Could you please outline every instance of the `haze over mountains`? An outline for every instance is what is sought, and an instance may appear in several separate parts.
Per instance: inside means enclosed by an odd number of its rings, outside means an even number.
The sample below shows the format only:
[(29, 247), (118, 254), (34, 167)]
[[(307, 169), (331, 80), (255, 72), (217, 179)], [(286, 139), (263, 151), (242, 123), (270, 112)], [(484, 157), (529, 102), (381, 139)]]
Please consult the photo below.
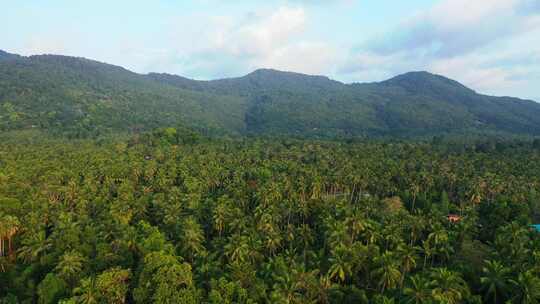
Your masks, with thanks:
[(346, 84), (323, 77), (265, 69), (257, 70), (243, 77), (208, 81), (198, 81), (174, 75), (153, 73), (145, 75), (137, 74), (120, 67), (81, 58), (52, 55), (44, 55), (25, 57), (0, 51), (0, 127), (4, 130), (35, 128), (79, 135), (98, 135), (113, 132), (126, 132), (180, 125), (184, 125), (211, 134), (250, 135), (282, 135), (306, 137), (336, 137), (391, 136), (408, 137), (471, 133), (540, 135), (540, 103), (508, 97), (493, 97), (480, 94), (451, 79), (425, 72), (411, 72), (378, 83)]

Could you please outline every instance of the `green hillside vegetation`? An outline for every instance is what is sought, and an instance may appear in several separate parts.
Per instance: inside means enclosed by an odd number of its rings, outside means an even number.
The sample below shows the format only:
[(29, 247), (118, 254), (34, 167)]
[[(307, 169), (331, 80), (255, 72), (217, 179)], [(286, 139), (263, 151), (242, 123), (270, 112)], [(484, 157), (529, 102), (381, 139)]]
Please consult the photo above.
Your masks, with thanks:
[(17, 57), (0, 60), (0, 99), (3, 107), (10, 110), (2, 113), (2, 119), (6, 115), (12, 118), (1, 120), (4, 130), (35, 127), (78, 136), (97, 135), (114, 132), (128, 132), (140, 130), (150, 130), (157, 127), (184, 124), (202, 130), (217, 132), (224, 130), (233, 134), (243, 132), (243, 118), (238, 115), (245, 107), (243, 98), (232, 98), (179, 89), (174, 87), (150, 81), (143, 76), (128, 71), (122, 68), (79, 58), (45, 55), (43, 56)]
[(97, 136), (108, 134), (147, 131), (160, 127), (182, 126), (194, 129), (208, 135), (223, 135), (288, 136), (317, 138), (410, 137), (427, 137), (446, 134), (471, 134), (540, 135), (540, 104), (508, 97), (492, 97), (479, 94), (450, 79), (424, 72), (411, 72), (380, 83), (360, 84), (345, 84), (323, 77), (271, 70), (258, 70), (243, 77), (209, 81), (198, 81), (167, 74), (140, 75), (119, 67), (80, 58), (50, 55), (24, 57), (2, 52), (0, 58), (0, 130), (15, 130), (37, 128), (53, 133), (79, 137)]

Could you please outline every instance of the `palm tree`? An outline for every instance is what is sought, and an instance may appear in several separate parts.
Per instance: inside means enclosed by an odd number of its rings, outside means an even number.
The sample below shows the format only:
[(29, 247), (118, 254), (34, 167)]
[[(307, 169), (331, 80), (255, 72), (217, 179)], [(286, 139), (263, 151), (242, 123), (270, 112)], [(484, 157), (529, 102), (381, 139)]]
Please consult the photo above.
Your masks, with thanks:
[(400, 286), (403, 287), (403, 285), (406, 275), (416, 267), (418, 257), (417, 252), (419, 248), (410, 246), (404, 244), (400, 244), (397, 249), (397, 254), (401, 262), (401, 272), (402, 274), (400, 282)]
[(425, 226), (424, 218), (422, 216), (418, 215), (418, 216), (411, 217), (410, 228), (410, 232), (409, 243), (411, 246), (416, 243), (422, 231), (424, 230)]
[(45, 235), (45, 231), (41, 230), (36, 232), (31, 232), (27, 237), (22, 239), (22, 247), (18, 251), (20, 257), (27, 263), (35, 262), (38, 258), (52, 247), (50, 240), (47, 239)]
[(349, 238), (353, 241), (355, 241), (357, 236), (363, 231), (366, 229), (365, 220), (361, 215), (357, 214), (353, 214), (353, 216), (346, 219), (346, 221), (350, 227), (350, 231), (351, 237)]
[(199, 255), (204, 256), (206, 253), (203, 243), (205, 239), (202, 229), (196, 219), (192, 217), (188, 217), (184, 222), (182, 228), (183, 228), (182, 241), (182, 248), (186, 254), (190, 257), (190, 261), (193, 262), (195, 256)]
[(268, 249), (272, 256), (273, 255), (274, 255), (277, 249), (279, 249), (281, 246), (282, 239), (280, 234), (277, 232), (273, 231), (269, 233), (267, 233), (265, 240), (265, 245), (266, 249)]
[(8, 258), (1, 256), (0, 257), (0, 273), (5, 272), (7, 272), (8, 268), (12, 265), (8, 259)]
[(372, 303), (377, 304), (395, 304), (396, 302), (395, 298), (390, 298), (383, 295), (378, 295), (373, 298)]
[(302, 224), (299, 229), (299, 235), (302, 245), (302, 254), (305, 265), (307, 262), (307, 252), (311, 243), (314, 241), (313, 231), (312, 230), (308, 224)]
[(296, 279), (294, 273), (285, 272), (278, 276), (274, 277), (275, 283), (273, 287), (274, 291), (272, 294), (272, 299), (277, 303), (299, 303), (300, 299), (302, 296), (299, 284)]
[(431, 274), (432, 280), (431, 284), (433, 288), (432, 291), (432, 295), (435, 300), (444, 303), (452, 304), (456, 304), (461, 303), (463, 299), (469, 295), (468, 287), (465, 282), (458, 273), (449, 270), (445, 268), (438, 268), (433, 270)]
[(69, 282), (73, 281), (73, 278), (77, 277), (81, 272), (83, 270), (86, 259), (78, 252), (73, 250), (69, 252), (64, 253), (55, 269), (62, 278)]
[(74, 289), (74, 294), (76, 295), (77, 303), (86, 304), (95, 304), (99, 303), (99, 294), (98, 289), (96, 283), (96, 279), (93, 277), (87, 278), (82, 280), (80, 287)]
[(5, 256), (5, 239), (8, 243), (8, 255), (11, 256), (13, 255), (13, 251), (12, 240), (18, 231), (20, 225), (19, 221), (16, 217), (8, 215), (4, 215), (0, 214), (1, 218), (0, 223), (0, 256)]
[(413, 198), (412, 202), (411, 211), (415, 212), (415, 205), (417, 197), (420, 192), (420, 185), (416, 182), (412, 182), (409, 187), (409, 189), (412, 194)]
[(428, 240), (424, 240), (423, 242), (422, 240), (422, 245), (421, 250), (424, 256), (423, 264), (423, 268), (425, 269), (427, 265), (427, 260), (431, 258), (431, 257), (434, 253), (434, 248), (433, 248)]
[(213, 211), (213, 215), (214, 227), (218, 232), (220, 238), (222, 234), (224, 229), (225, 229), (225, 225), (229, 216), (229, 211), (225, 203), (222, 203), (220, 200), (216, 206)]
[(317, 302), (315, 303), (325, 303), (323, 304), (329, 303), (329, 295), (331, 291), (335, 286), (335, 284), (333, 283), (331, 278), (327, 275), (323, 275), (319, 277), (319, 281), (317, 285), (318, 289), (317, 296)]
[(328, 278), (333, 279), (338, 278), (343, 283), (350, 274), (351, 276), (352, 268), (352, 263), (351, 259), (352, 259), (351, 255), (347, 247), (340, 245), (336, 249), (332, 251), (332, 257), (328, 258), (331, 263), (330, 269), (328, 271)]
[[(8, 230), (8, 226), (6, 222), (2, 221), (0, 221), (0, 257), (2, 257), (4, 256), (5, 248), (4, 241), (5, 235), (7, 235)], [(3, 219), (4, 215), (2, 214), (0, 214), (0, 215)]]
[(257, 239), (251, 238), (248, 236), (236, 234), (228, 238), (229, 239), (228, 243), (224, 246), (224, 252), (231, 262), (235, 263), (244, 262), (255, 262), (260, 256), (258, 249), (260, 244)]
[(378, 266), (373, 272), (374, 276), (379, 277), (379, 285), (381, 288), (381, 294), (388, 288), (392, 288), (396, 287), (399, 282), (401, 278), (401, 273), (399, 269), (400, 267), (394, 253), (387, 251), (380, 256), (375, 258), (375, 262)]
[(406, 304), (420, 304), (431, 303), (433, 299), (431, 293), (432, 289), (430, 285), (431, 282), (425, 277), (419, 274), (410, 277), (408, 287), (404, 288), (403, 293), (405, 294)]
[(520, 304), (527, 304), (538, 303), (540, 300), (540, 278), (531, 271), (527, 271), (519, 274), (517, 280), (510, 280), (510, 283), (516, 288), (514, 297), (513, 298), (513, 302)]
[[(449, 236), (446, 230), (439, 226), (436, 230), (429, 234), (427, 240), (431, 245), (431, 249), (435, 249), (435, 253), (440, 253), (444, 254), (447, 259), (451, 250), (449, 247)], [(432, 254), (432, 266), (435, 259), (435, 254)]]
[(509, 276), (510, 270), (503, 265), (497, 261), (485, 261), (485, 266), (483, 269), (483, 276), (480, 278), (482, 286), (482, 289), (485, 293), (485, 298), (490, 300), (494, 303), (498, 303), (502, 301), (506, 298), (506, 294), (508, 290)]

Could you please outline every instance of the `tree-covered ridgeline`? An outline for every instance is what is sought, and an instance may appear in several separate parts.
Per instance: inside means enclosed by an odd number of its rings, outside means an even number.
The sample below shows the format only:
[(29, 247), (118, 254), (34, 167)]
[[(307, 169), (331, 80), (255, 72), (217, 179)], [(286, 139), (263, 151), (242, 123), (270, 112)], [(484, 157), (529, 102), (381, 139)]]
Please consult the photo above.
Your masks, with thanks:
[(149, 135), (134, 137), (129, 140), (82, 141), (5, 139), (0, 146), (0, 303), (537, 303), (540, 299), (540, 236), (529, 225), (540, 221), (540, 151), (538, 143), (518, 142), (468, 145), (435, 143), (336, 142), (280, 140), (207, 140), (192, 133), (163, 128)]
[(198, 81), (174, 75), (160, 74), (138, 74), (117, 66), (82, 58), (53, 55), (21, 56), (0, 51), (0, 131), (39, 130), (49, 133), (76, 138), (100, 137), (120, 133), (144, 132), (181, 123), (207, 135), (222, 136), (282, 136), (318, 139), (384, 137), (416, 139), (444, 135), (469, 135), (540, 136), (540, 103), (515, 98), (486, 96), (478, 93), (451, 79), (425, 72), (410, 72), (378, 83), (346, 84), (325, 77), (265, 69), (257, 70), (242, 77), (208, 81)]

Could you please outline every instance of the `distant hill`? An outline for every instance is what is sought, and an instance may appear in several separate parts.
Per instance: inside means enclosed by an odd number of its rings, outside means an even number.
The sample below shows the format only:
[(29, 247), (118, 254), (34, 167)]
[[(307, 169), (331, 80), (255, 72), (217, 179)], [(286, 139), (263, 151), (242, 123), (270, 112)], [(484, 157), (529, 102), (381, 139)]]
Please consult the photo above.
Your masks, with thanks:
[(153, 73), (146, 75), (137, 74), (120, 67), (81, 58), (51, 55), (24, 57), (0, 51), (0, 130), (35, 128), (81, 136), (90, 136), (118, 132), (130, 132), (168, 126), (184, 125), (209, 134), (250, 135), (281, 135), (305, 137), (327, 137), (394, 136), (407, 137), (477, 133), (531, 135), (540, 135), (540, 103), (508, 97), (493, 97), (479, 94), (451, 79), (425, 72), (407, 73), (379, 83), (345, 84), (325, 77), (263, 69), (255, 71), (243, 77), (208, 81), (198, 81), (174, 75)]

